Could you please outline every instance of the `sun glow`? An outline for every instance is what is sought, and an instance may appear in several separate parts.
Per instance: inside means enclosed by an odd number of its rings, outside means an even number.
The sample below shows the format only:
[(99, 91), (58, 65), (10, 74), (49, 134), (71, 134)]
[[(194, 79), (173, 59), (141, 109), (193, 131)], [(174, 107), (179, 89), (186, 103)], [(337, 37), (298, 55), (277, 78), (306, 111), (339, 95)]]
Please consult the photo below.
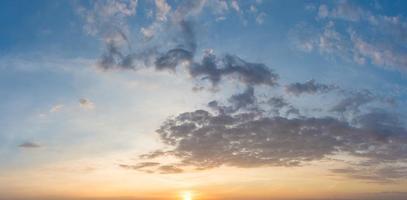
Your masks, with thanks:
[(189, 191), (185, 191), (184, 193), (183, 191), (182, 198), (184, 200), (192, 200), (192, 193)]

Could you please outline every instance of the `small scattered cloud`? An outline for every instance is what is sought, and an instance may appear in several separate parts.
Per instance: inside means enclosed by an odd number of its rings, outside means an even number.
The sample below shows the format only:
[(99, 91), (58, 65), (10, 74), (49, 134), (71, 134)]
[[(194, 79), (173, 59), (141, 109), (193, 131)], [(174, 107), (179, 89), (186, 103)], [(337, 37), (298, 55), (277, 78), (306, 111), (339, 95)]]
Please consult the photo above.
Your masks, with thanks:
[(21, 148), (38, 148), (43, 147), (39, 144), (34, 142), (26, 142), (22, 143), (18, 146)]
[(126, 169), (133, 170), (135, 170), (148, 173), (152, 173), (169, 174), (173, 174), (180, 173), (184, 172), (184, 170), (178, 166), (167, 164), (164, 165), (158, 162), (142, 162), (135, 165), (119, 164), (119, 167)]
[(61, 109), (65, 106), (61, 104), (59, 104), (54, 106), (48, 111), (51, 113), (55, 113), (61, 111)]
[(231, 7), (238, 13), (242, 12), (241, 11), (240, 6), (237, 0), (232, 0), (231, 3)]
[(95, 107), (94, 103), (90, 100), (86, 98), (81, 98), (80, 100), (79, 98), (79, 103), (80, 107), (85, 109), (90, 110), (94, 109)]
[(263, 24), (267, 15), (266, 13), (262, 12), (260, 13), (256, 16), (256, 23), (260, 25)]
[(136, 170), (144, 168), (157, 166), (161, 164), (157, 162), (142, 162), (135, 165), (131, 165), (121, 164), (118, 166), (122, 168)]

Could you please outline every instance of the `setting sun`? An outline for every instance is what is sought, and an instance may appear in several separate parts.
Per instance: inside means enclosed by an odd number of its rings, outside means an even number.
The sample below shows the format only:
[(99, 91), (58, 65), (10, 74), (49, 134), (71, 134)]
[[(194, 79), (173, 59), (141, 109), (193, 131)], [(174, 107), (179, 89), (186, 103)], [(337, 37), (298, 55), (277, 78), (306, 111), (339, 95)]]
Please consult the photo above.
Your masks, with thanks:
[(184, 193), (183, 191), (182, 198), (184, 200), (192, 200), (192, 193), (189, 191), (185, 191)]

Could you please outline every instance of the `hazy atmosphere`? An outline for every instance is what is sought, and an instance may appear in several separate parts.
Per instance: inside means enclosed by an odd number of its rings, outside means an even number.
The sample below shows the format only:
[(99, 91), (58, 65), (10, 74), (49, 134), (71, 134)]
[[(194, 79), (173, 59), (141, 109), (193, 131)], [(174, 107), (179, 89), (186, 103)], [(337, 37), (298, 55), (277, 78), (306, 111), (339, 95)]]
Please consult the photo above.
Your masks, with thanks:
[(101, 0), (94, 1), (65, 0), (0, 0), (0, 200), (407, 200), (407, 0), (316, 1), (310, 0)]

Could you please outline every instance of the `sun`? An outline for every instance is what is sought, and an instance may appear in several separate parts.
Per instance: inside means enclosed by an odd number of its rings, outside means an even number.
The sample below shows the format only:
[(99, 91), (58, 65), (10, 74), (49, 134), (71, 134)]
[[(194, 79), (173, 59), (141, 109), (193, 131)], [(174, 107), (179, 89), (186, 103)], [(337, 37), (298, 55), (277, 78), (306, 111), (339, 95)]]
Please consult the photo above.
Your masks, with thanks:
[(189, 191), (185, 191), (184, 193), (183, 191), (182, 198), (184, 200), (192, 200), (192, 193)]

